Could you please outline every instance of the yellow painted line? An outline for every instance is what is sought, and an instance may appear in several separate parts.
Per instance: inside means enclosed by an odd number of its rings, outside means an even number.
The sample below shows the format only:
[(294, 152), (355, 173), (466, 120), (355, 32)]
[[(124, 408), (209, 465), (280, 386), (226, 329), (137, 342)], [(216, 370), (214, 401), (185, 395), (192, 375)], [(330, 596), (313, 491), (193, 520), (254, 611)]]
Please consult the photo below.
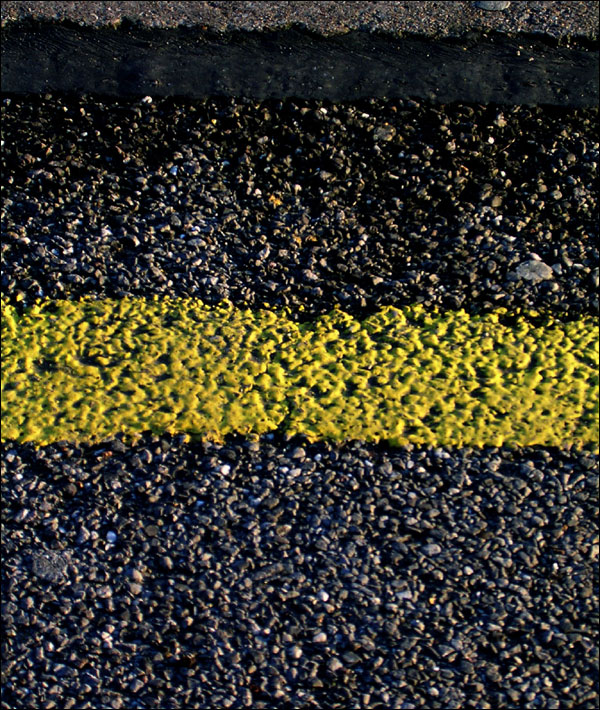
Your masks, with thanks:
[(535, 445), (598, 449), (598, 322), (589, 316), (567, 323), (537, 314), (509, 314), (504, 310), (475, 317), (463, 312), (431, 312), (420, 306), (401, 308), (387, 307), (361, 321), (339, 310), (309, 323), (295, 323), (286, 312), (240, 309), (226, 303), (213, 307), (192, 299), (44, 301), (19, 314), (5, 299), (2, 304), (2, 439), (44, 445), (58, 440), (99, 441), (120, 432), (133, 439), (143, 431), (179, 433), (219, 441), (232, 432), (252, 437), (277, 429), (293, 434), (302, 433), (310, 439), (383, 441), (396, 446), (408, 444), (448, 446)]

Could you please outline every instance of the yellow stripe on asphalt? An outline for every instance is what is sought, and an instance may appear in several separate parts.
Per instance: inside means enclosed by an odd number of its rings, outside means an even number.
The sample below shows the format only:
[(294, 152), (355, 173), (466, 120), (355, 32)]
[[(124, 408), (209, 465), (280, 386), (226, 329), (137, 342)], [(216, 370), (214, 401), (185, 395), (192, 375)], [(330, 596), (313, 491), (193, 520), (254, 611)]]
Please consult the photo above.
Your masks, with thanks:
[(509, 314), (504, 310), (475, 317), (463, 312), (432, 312), (418, 305), (404, 308), (386, 307), (361, 321), (337, 309), (311, 322), (296, 323), (283, 311), (237, 309), (228, 302), (214, 307), (193, 299), (126, 299), (120, 300), (42, 301), (19, 314), (4, 298), (2, 305), (2, 439), (43, 445), (60, 440), (94, 442), (122, 432), (132, 440), (143, 431), (182, 433), (219, 442), (231, 432), (254, 437), (277, 429), (311, 439), (383, 441), (391, 445), (482, 446), (563, 446), (598, 450), (598, 323), (591, 316), (567, 323), (537, 314)]

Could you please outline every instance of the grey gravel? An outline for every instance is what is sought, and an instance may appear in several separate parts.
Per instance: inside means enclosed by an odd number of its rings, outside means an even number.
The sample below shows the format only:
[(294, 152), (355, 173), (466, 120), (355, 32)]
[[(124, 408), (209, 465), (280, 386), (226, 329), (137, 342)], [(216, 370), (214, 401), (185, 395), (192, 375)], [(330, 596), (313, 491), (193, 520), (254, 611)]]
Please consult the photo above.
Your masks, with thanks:
[[(31, 445), (2, 446), (3, 526), (3, 708), (104, 707), (151, 708), (494, 708), (597, 708), (598, 648), (598, 456), (571, 451), (487, 449), (478, 451), (394, 450), (353, 442), (337, 447), (269, 436), (256, 443), (233, 438), (224, 445), (184, 443), (180, 437), (146, 436), (130, 449), (117, 438), (91, 448), (58, 444), (35, 450)], [(35, 514), (18, 522), (15, 514), (26, 506)], [(114, 544), (106, 542), (107, 529), (118, 534)]]
[(126, 0), (65, 2), (58, 0), (37, 0), (26, 2), (19, 0), (3, 0), (0, 12), (2, 27), (15, 22), (38, 21), (71, 22), (87, 26), (116, 28), (123, 20), (150, 28), (192, 27), (196, 32), (269, 31), (296, 26), (324, 35), (340, 35), (354, 30), (400, 34), (418, 34), (436, 38), (442, 36), (455, 37), (475, 32), (536, 33), (564, 41), (579, 37), (597, 38), (599, 21), (596, 3), (590, 1), (564, 2), (513, 2), (508, 12), (480, 12), (475, 2), (397, 2), (389, 0), (341, 2), (334, 0), (306, 0), (247, 2), (243, 0), (217, 0), (202, 2), (187, 0), (183, 2)]

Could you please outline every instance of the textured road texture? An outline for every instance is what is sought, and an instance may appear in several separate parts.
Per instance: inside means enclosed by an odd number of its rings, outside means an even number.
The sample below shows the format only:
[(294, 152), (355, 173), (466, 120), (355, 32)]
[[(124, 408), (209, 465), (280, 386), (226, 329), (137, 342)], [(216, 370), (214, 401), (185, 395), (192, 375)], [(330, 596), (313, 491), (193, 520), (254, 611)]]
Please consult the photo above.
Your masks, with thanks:
[[(379, 309), (419, 303), (423, 312), (462, 309), (465, 324), (500, 308), (539, 310), (575, 332), (580, 318), (597, 320), (597, 111), (366, 101), (359, 103), (118, 100), (48, 96), (5, 98), (2, 294), (10, 305), (2, 351), (17, 369), (4, 372), (3, 414), (14, 412), (13, 388), (22, 388), (17, 408), (45, 381), (83, 386), (74, 405), (82, 421), (63, 441), (41, 446), (9, 439), (2, 444), (3, 524), (3, 709), (17, 708), (402, 708), (597, 708), (598, 457), (570, 440), (562, 446), (449, 446), (317, 441), (275, 430), (253, 439), (229, 434), (220, 444), (147, 430), (133, 443), (118, 434), (90, 446), (76, 440), (97, 413), (99, 384), (110, 389), (115, 353), (134, 354), (136, 337), (150, 359), (115, 411), (169, 416), (162, 387), (183, 386), (180, 402), (194, 404), (198, 392), (182, 378), (194, 347), (152, 352), (161, 321), (126, 317), (126, 298), (148, 298), (152, 309), (182, 295), (215, 305), (228, 297), (236, 308), (289, 308), (282, 328), (301, 333), (323, 351), (323, 373), (304, 359), (293, 387), (310, 404), (308, 386), (335, 390), (351, 350), (368, 369), (370, 337), (351, 326), (376, 320)], [(285, 332), (255, 343), (243, 367), (229, 366), (246, 351), (226, 347), (244, 335), (232, 310), (225, 327), (191, 329), (189, 343), (210, 339), (224, 388), (253, 374), (266, 348), (268, 375), (294, 375), (288, 364), (305, 353), (301, 346), (286, 352)], [(521, 329), (536, 379), (560, 367), (561, 406), (582, 386), (576, 371), (509, 317), (509, 326)], [(121, 299), (124, 317), (68, 330), (60, 318), (46, 331), (45, 320), (59, 317), (52, 299), (78, 301), (84, 295), (100, 310)], [(436, 364), (430, 332), (424, 348), (413, 338), (412, 360), (423, 373)], [(486, 396), (493, 396), (495, 370), (476, 362), (469, 376)], [(54, 413), (33, 402), (28, 423), (34, 429)], [(338, 324), (314, 334), (305, 322), (320, 318)], [(414, 389), (433, 387), (434, 377), (412, 378)], [(568, 336), (555, 344), (576, 354), (576, 340)], [(49, 399), (70, 401), (57, 383)], [(217, 404), (216, 417), (225, 422), (232, 411)], [(536, 398), (524, 395), (517, 406), (536, 407)], [(75, 355), (70, 362), (58, 356), (67, 345)], [(328, 317), (337, 304), (349, 316)], [(360, 411), (360, 388), (350, 399)]]
[[(597, 384), (597, 348), (582, 352), (579, 323), (598, 325), (597, 95), (580, 70), (594, 68), (597, 16), (591, 3), (513, 2), (505, 12), (484, 13), (468, 3), (40, 3), (3, 3), (3, 90), (22, 92), (3, 97), (2, 299), (3, 303), (3, 417), (13, 421), (2, 443), (2, 710), (82, 708), (433, 709), (541, 708), (577, 710), (598, 708), (598, 455), (568, 434), (560, 445), (540, 445), (535, 427), (573, 401), (569, 416), (597, 415), (597, 395), (585, 396), (586, 383)], [(352, 406), (328, 423), (343, 429), (390, 376), (415, 388), (401, 413), (419, 414), (435, 383), (475, 383), (477, 435), (495, 421), (539, 406), (527, 392), (502, 413), (496, 396), (513, 373), (556, 402), (521, 431), (536, 445), (450, 445), (323, 438), (275, 430), (254, 436), (222, 431), (218, 441), (168, 431), (164, 422), (131, 438), (110, 431), (96, 444), (79, 439), (102, 407), (113, 417), (193, 416), (199, 395), (221, 425), (243, 413), (185, 378), (193, 368), (220, 371), (214, 382), (236, 397), (266, 373), (267, 416), (277, 415), (277, 378), (282, 377), (314, 427), (314, 398), (336, 398)], [(373, 66), (374, 57), (412, 37), (411, 64), (430, 74), (440, 43), (472, 61), (454, 97), (476, 103), (439, 104), (451, 81), (424, 85), (424, 99), (410, 100), (397, 73), (378, 81), (389, 60)], [(209, 47), (216, 83), (190, 87), (185, 62), (171, 84), (167, 69), (200, 41)], [(297, 97), (257, 100), (268, 91), (289, 92), (290, 63), (268, 69), (268, 57), (305, 56), (318, 68), (292, 86)], [(253, 88), (255, 98), (158, 98), (179, 86), (189, 94)], [(53, 94), (59, 77), (105, 95)], [(241, 76), (223, 74), (217, 48), (244, 62)], [(576, 81), (545, 63), (531, 75), (542, 50), (559, 66), (579, 67)], [(432, 408), (442, 424), (456, 415), (447, 396)], [(338, 46), (341, 70), (324, 79), (326, 57)], [(348, 75), (348, 40), (367, 55)], [(345, 396), (338, 387), (353, 365), (359, 385)], [(280, 22), (267, 55), (262, 32), (240, 36)], [(494, 337), (516, 335), (519, 347), (503, 353)], [(408, 347), (417, 375), (395, 369)], [(363, 90), (367, 99), (335, 104), (337, 83), (347, 99)], [(35, 433), (43, 425), (71, 430), (50, 433), (44, 446)], [(401, 315), (419, 313), (419, 327), (407, 327)], [(123, 61), (126, 40), (141, 51)], [(122, 400), (98, 401), (101, 387)], [(373, 420), (390, 414), (386, 405), (373, 408)], [(556, 106), (521, 107), (542, 97)], [(80, 62), (95, 57), (96, 74)], [(481, 105), (494, 96), (509, 105)], [(196, 314), (221, 313), (220, 322)], [(330, 48), (319, 55), (310, 41)], [(258, 317), (267, 327), (248, 328)]]

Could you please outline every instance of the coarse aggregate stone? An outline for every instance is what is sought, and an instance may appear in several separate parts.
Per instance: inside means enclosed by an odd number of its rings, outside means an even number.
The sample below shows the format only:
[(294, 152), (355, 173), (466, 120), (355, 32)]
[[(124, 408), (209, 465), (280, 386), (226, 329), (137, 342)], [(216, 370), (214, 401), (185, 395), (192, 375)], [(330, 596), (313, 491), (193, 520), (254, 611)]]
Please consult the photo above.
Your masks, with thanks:
[(289, 307), (296, 318), (313, 318), (339, 304), (347, 311), (364, 315), (382, 305), (422, 304), (479, 313), (500, 307), (544, 309), (567, 318), (598, 311), (598, 301), (597, 110), (454, 105), (436, 106), (422, 102), (369, 100), (351, 104), (288, 100), (282, 101), (143, 99), (124, 100), (50, 95), (3, 98), (2, 293), (27, 305), (38, 298), (192, 295), (212, 304), (225, 299), (252, 306)]
[(130, 448), (117, 437), (92, 448), (59, 443), (36, 450), (30, 445), (3, 445), (1, 468), (3, 492), (3, 708), (282, 708), (286, 707), (379, 708), (597, 708), (598, 456), (552, 449), (404, 449), (392, 450), (355, 441), (338, 446), (270, 435), (256, 442), (231, 437), (225, 445), (185, 442), (182, 437), (147, 436)]

